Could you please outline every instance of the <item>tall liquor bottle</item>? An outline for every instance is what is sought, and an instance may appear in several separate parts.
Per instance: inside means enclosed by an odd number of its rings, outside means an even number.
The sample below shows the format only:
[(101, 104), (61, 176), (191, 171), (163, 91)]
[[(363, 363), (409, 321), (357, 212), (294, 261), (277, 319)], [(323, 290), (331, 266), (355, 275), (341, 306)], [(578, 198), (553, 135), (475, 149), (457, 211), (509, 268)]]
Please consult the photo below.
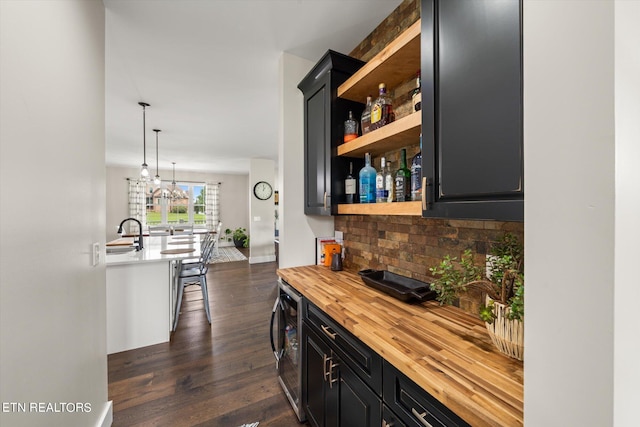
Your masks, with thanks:
[(375, 191), (376, 179), (376, 170), (371, 165), (371, 160), (370, 153), (365, 153), (365, 166), (359, 171), (359, 177), (360, 203), (375, 203), (376, 199)]
[(412, 90), (410, 94), (412, 101), (413, 110), (414, 112), (422, 110), (421, 109), (421, 82), (420, 71), (418, 71), (416, 81), (416, 87)]
[(395, 178), (395, 201), (398, 202), (411, 201), (410, 186), (411, 171), (407, 168), (406, 155), (406, 149), (401, 149), (401, 159), (400, 168), (396, 171)]
[[(421, 151), (413, 157), (411, 167), (411, 200), (416, 201), (422, 200), (422, 174), (421, 170), (422, 164), (422, 160)], [(422, 149), (422, 135), (420, 135), (420, 150)]]
[(353, 165), (350, 161), (349, 173), (345, 180), (345, 187), (346, 203), (351, 204), (355, 202), (356, 184), (356, 180), (353, 176)]
[(385, 186), (387, 193), (387, 198), (386, 202), (390, 203), (394, 201), (394, 178), (393, 174), (391, 170), (391, 162), (387, 162), (385, 174), (384, 178), (385, 180)]
[(386, 185), (385, 179), (386, 167), (386, 162), (385, 157), (381, 157), (381, 165), (380, 169), (377, 173), (376, 178), (376, 203), (382, 203), (387, 202), (388, 195), (388, 191)]
[(361, 124), (362, 136), (371, 131), (371, 116), (372, 100), (372, 96), (367, 96), (366, 106), (362, 114), (361, 119)]
[(379, 83), (379, 96), (373, 103), (371, 111), (371, 130), (374, 130), (392, 122), (395, 118), (393, 111), (391, 98), (387, 95), (385, 83)]

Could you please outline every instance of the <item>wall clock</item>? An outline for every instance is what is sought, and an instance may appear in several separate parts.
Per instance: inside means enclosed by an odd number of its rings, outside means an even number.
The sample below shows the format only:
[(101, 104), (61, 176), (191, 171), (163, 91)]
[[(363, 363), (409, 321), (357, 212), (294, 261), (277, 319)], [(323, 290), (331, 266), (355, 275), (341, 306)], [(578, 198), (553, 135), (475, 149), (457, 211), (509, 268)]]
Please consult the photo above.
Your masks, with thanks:
[(257, 199), (262, 200), (268, 200), (272, 196), (273, 192), (272, 186), (268, 182), (262, 181), (258, 181), (255, 185), (253, 189), (254, 194)]

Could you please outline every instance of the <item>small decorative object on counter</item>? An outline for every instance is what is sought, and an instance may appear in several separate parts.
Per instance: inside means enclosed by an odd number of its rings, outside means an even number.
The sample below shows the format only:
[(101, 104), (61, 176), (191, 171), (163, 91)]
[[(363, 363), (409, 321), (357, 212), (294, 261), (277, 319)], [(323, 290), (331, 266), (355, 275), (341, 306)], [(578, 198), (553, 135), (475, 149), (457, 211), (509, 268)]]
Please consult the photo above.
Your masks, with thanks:
[(410, 94), (412, 101), (412, 107), (413, 107), (412, 111), (416, 112), (421, 110), (421, 82), (420, 71), (417, 72), (416, 82), (416, 86), (410, 93)]
[(342, 271), (343, 269), (342, 257), (341, 253), (333, 253), (332, 255), (331, 268), (332, 271)]
[(353, 164), (354, 163), (350, 162), (349, 169), (349, 173), (345, 180), (345, 189), (346, 203), (351, 204), (355, 203), (356, 184), (356, 180), (353, 176)]
[(388, 195), (388, 191), (386, 185), (385, 176), (386, 162), (385, 157), (381, 157), (381, 165), (380, 169), (377, 173), (376, 178), (376, 203), (383, 203), (387, 201)]
[[(410, 172), (411, 170), (411, 200), (416, 201), (422, 200), (422, 172), (421, 174), (422, 160), (421, 151), (413, 157)], [(420, 135), (420, 150), (422, 149), (422, 135)]]
[(359, 183), (360, 203), (375, 203), (376, 199), (375, 191), (376, 173), (375, 169), (371, 165), (371, 158), (370, 153), (365, 153), (365, 166), (359, 171)]
[(394, 116), (391, 99), (386, 92), (386, 86), (384, 83), (380, 83), (379, 88), (379, 96), (373, 103), (371, 111), (371, 130), (377, 129), (394, 121), (395, 116)]
[(348, 118), (344, 124), (344, 136), (343, 140), (345, 143), (357, 138), (358, 136), (358, 122), (353, 119), (353, 114), (350, 110), (348, 114)]
[(396, 171), (395, 178), (395, 201), (398, 202), (411, 201), (410, 187), (411, 171), (407, 168), (406, 155), (406, 149), (401, 149), (401, 159), (400, 168)]
[(368, 95), (366, 102), (366, 106), (362, 114), (361, 119), (361, 123), (362, 135), (368, 134), (371, 130), (371, 117), (372, 101), (372, 97)]

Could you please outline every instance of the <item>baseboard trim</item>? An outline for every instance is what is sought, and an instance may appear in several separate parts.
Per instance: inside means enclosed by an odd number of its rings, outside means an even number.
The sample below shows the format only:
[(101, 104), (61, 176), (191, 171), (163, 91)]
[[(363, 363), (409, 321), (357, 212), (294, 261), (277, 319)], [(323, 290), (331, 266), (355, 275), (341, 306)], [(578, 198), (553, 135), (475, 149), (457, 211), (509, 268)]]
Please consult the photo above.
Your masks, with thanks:
[(96, 427), (111, 427), (113, 420), (113, 401), (109, 401), (105, 403), (101, 416), (96, 425)]
[(255, 257), (249, 257), (249, 263), (252, 264), (260, 263), (273, 262), (276, 260), (275, 253), (274, 255), (270, 255)]

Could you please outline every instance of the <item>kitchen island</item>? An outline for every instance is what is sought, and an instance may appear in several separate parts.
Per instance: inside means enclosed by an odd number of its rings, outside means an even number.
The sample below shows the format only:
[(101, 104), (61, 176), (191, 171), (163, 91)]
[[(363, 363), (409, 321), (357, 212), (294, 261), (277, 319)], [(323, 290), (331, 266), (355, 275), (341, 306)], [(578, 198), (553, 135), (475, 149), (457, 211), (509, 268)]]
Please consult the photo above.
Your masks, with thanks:
[(479, 319), (451, 306), (442, 306), (433, 301), (417, 304), (404, 303), (365, 285), (355, 272), (344, 271), (334, 272), (323, 265), (278, 269), (278, 275), (337, 323), (377, 353), (387, 362), (472, 426), (523, 426), (523, 363), (499, 353), (492, 343), (484, 325)]
[(134, 238), (121, 238), (107, 243), (106, 268), (107, 303), (107, 354), (119, 352), (169, 341), (176, 300), (174, 273), (181, 262), (186, 259), (198, 258), (200, 254), (200, 245), (201, 235), (154, 236), (145, 237), (143, 241), (143, 250), (137, 251), (132, 248)]

